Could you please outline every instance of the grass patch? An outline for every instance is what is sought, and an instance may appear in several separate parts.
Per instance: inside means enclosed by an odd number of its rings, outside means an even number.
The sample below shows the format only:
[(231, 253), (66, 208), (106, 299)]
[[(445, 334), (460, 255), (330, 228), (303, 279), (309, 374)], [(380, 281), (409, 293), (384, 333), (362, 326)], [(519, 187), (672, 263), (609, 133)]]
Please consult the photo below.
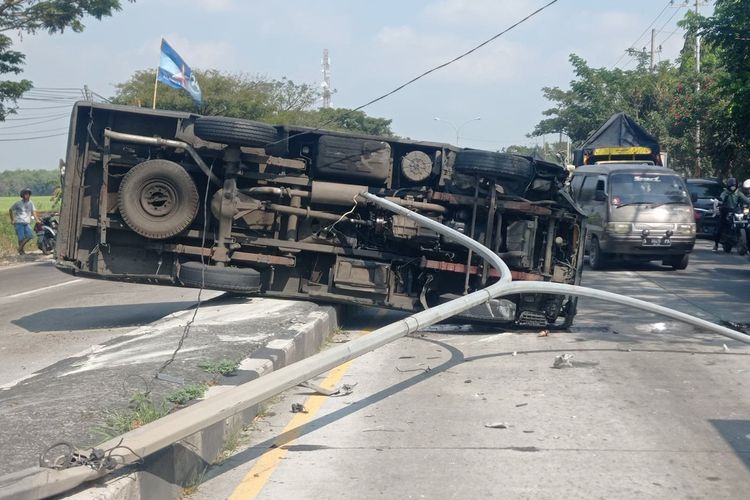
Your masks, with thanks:
[(201, 363), (198, 366), (206, 372), (214, 374), (220, 374), (224, 376), (232, 376), (236, 374), (240, 364), (239, 360), (222, 359), (217, 361), (209, 361)]
[(154, 421), (161, 418), (169, 413), (169, 409), (165, 403), (159, 405), (155, 404), (150, 396), (145, 393), (137, 392), (131, 399), (129, 408), (125, 410), (116, 410), (108, 411), (106, 415), (104, 424), (97, 429), (100, 432), (109, 438), (115, 437)]
[(242, 428), (238, 428), (233, 431), (226, 437), (222, 451), (217, 456), (212, 465), (220, 465), (224, 462), (235, 452), (241, 442), (242, 433), (247, 429), (243, 427)]
[(196, 493), (201, 484), (205, 481), (205, 476), (209, 467), (207, 466), (202, 469), (202, 471), (193, 473), (191, 476), (183, 485), (181, 498), (185, 498), (190, 496)]
[(202, 383), (198, 384), (193, 384), (187, 385), (174, 392), (167, 396), (167, 401), (182, 406), (193, 400), (197, 399), (203, 396), (208, 388), (207, 384)]

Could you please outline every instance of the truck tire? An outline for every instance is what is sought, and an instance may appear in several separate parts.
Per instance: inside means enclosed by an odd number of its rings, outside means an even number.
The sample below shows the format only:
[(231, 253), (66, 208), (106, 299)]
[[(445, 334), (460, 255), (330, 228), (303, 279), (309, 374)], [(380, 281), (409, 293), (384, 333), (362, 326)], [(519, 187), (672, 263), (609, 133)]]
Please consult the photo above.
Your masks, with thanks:
[(225, 144), (254, 147), (263, 147), (270, 143), (275, 142), (278, 138), (277, 130), (273, 126), (263, 123), (241, 119), (217, 116), (197, 117), (194, 126), (194, 134), (203, 140)]
[(534, 172), (532, 161), (524, 157), (511, 154), (477, 150), (466, 149), (457, 152), (454, 167), (459, 173), (513, 181), (529, 181), (532, 177)]
[(208, 266), (201, 263), (192, 261), (180, 264), (178, 279), (185, 285), (191, 287), (226, 291), (252, 293), (259, 292), (261, 288), (260, 272), (254, 269), (247, 268), (225, 267)]
[(167, 160), (157, 159), (143, 162), (130, 169), (123, 178), (118, 191), (118, 207), (123, 220), (134, 232), (151, 239), (164, 239), (177, 235), (188, 227), (196, 216), (199, 205), (199, 195), (195, 184), (191, 177), (181, 165)]

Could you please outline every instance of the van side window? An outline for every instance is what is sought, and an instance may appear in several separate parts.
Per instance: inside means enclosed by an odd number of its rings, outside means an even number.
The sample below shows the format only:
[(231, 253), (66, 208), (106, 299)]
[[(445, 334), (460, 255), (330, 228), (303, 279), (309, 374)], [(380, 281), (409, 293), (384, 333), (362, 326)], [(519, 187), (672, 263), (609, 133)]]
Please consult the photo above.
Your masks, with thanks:
[(585, 177), (583, 176), (574, 176), (571, 182), (571, 192), (574, 199), (577, 199), (580, 193), (581, 186)]
[(588, 202), (594, 200), (595, 183), (596, 185), (597, 179), (593, 176), (586, 176), (584, 179), (583, 184), (580, 190), (578, 201), (583, 202)]

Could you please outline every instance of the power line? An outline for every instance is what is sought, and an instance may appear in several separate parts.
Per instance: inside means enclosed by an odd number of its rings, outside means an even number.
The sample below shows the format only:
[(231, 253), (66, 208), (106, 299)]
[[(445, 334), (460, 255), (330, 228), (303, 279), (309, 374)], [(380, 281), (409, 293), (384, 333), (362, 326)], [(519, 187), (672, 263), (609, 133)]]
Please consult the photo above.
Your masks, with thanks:
[(678, 26), (663, 40), (661, 41), (659, 45), (662, 46), (678, 31), (680, 30), (680, 27)]
[(610, 68), (610, 70), (615, 68), (618, 64), (628, 53), (630, 49), (634, 49), (635, 46), (642, 38), (648, 31), (657, 21), (666, 10), (673, 2), (672, 0), (669, 0), (663, 8), (659, 13), (641, 34), (634, 42), (630, 45)]
[(56, 132), (60, 132), (68, 130), (68, 127), (62, 128), (59, 127), (52, 129), (36, 130), (32, 131), (10, 132), (4, 132), (0, 131), (0, 136), (15, 135), (26, 135), (30, 133), (37, 133)]
[(57, 117), (19, 125), (3, 126), (1, 121), (0, 124), (0, 131), (2, 130), (18, 128), (33, 126), (40, 124), (46, 123), (59, 120), (68, 117), (68, 113)]
[(7, 142), (24, 141), (42, 139), (67, 135), (67, 131), (62, 133), (49, 135), (33, 137), (20, 138), (8, 139), (0, 139), (0, 142)]
[(61, 114), (57, 114), (43, 115), (31, 117), (17, 118), (5, 118), (4, 122), (5, 121), (20, 121), (37, 120), (47, 118), (54, 118), (65, 117), (69, 116), (69, 113), (63, 113)]
[(41, 107), (25, 108), (14, 108), (17, 110), (30, 111), (37, 110), (58, 109), (68, 108), (68, 109), (72, 107), (72, 104), (68, 105), (56, 106)]
[[(448, 61), (430, 69), (402, 84), (390, 91), (366, 103), (348, 111), (345, 115), (353, 113), (382, 100), (396, 93), (426, 76), (438, 70), (448, 66), (471, 54), (522, 24), (557, 2), (559, 0), (552, 0), (502, 31), (472, 48)], [(288, 140), (295, 137), (317, 131), (330, 124), (335, 122), (337, 118), (332, 118), (310, 131), (291, 135), (283, 140)], [(276, 141), (273, 145), (281, 141)]]
[[(681, 4), (676, 7), (673, 13), (662, 26), (658, 31), (659, 33), (663, 32), (665, 28), (680, 10), (686, 6), (685, 4)], [(680, 28), (678, 27), (659, 45), (661, 45), (677, 31)], [(631, 57), (631, 59), (627, 62), (623, 65), (626, 66), (636, 59), (635, 57)]]
[(403, 84), (397, 87), (391, 91), (364, 104), (351, 111), (357, 111), (386, 98), (394, 94), (409, 85), (428, 75), (453, 63), (458, 61), (490, 43), (504, 34), (510, 31), (547, 8), (559, 0), (553, 0), (548, 3), (494, 36), (454, 58), (446, 62), (426, 71)]

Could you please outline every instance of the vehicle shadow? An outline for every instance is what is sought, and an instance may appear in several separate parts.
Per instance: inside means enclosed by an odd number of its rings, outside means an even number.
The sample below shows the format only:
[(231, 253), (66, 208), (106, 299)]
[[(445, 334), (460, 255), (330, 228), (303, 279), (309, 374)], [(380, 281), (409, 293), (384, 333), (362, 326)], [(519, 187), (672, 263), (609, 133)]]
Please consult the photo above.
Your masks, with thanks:
[(90, 330), (108, 328), (118, 328), (139, 326), (153, 322), (175, 312), (187, 309), (194, 305), (196, 301), (180, 301), (176, 302), (165, 302), (136, 304), (57, 308), (48, 309), (25, 316), (10, 322), (30, 332)]
[(750, 439), (750, 420), (715, 420), (713, 419), (709, 421), (727, 443), (735, 452), (738, 457), (746, 467), (750, 470), (750, 446), (748, 446), (748, 439)]

